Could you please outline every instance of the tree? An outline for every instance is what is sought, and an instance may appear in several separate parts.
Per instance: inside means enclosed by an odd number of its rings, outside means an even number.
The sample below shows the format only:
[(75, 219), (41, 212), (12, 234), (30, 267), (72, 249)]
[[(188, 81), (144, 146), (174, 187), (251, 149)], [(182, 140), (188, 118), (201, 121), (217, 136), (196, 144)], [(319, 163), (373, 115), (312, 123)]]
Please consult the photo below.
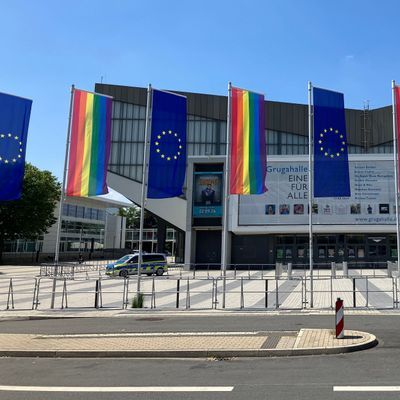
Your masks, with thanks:
[(118, 215), (126, 218), (126, 227), (129, 228), (134, 228), (139, 225), (140, 221), (140, 208), (139, 208), (135, 206), (134, 207), (130, 207), (120, 208), (119, 211)]
[[(138, 230), (140, 226), (140, 207), (134, 206), (135, 207), (123, 208), (119, 208), (119, 216), (126, 217), (126, 228), (131, 229), (137, 228)], [(144, 228), (152, 228), (157, 225), (157, 221), (155, 216), (149, 212), (145, 211), (144, 218)]]
[(20, 238), (29, 239), (37, 239), (39, 235), (46, 233), (49, 227), (57, 221), (54, 212), (56, 205), (60, 197), (61, 186), (56, 177), (49, 171), (42, 171), (27, 162), (25, 168), (25, 172), (21, 199), (14, 201), (0, 203), (0, 263), (4, 246), (4, 240), (12, 240)]

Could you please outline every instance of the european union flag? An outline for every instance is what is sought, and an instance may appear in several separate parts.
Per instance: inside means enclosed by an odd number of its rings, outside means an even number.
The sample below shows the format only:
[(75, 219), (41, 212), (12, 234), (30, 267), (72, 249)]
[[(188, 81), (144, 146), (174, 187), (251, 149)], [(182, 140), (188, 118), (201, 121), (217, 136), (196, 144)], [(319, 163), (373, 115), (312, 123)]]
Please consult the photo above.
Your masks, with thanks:
[(150, 150), (148, 180), (148, 198), (167, 198), (179, 196), (184, 193), (182, 192), (185, 177), (186, 165), (186, 97), (167, 92), (157, 90), (153, 90), (152, 111), (151, 139)]
[(32, 101), (14, 96), (0, 93), (0, 201), (18, 200), (21, 196), (25, 165), (25, 154), (28, 130)]
[(313, 88), (313, 93), (314, 115), (314, 197), (350, 197), (350, 187), (347, 144), (344, 104), (344, 94), (317, 88)]

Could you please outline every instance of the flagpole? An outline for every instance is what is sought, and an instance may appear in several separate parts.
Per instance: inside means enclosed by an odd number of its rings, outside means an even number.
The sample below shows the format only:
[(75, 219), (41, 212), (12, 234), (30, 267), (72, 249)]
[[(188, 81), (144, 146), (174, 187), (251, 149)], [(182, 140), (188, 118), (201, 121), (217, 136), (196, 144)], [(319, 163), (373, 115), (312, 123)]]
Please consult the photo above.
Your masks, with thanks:
[(71, 85), (70, 105), (69, 110), (68, 125), (67, 132), (66, 147), (64, 164), (63, 179), (60, 198), (59, 207), (59, 212), (58, 217), (56, 238), (55, 253), (54, 264), (55, 262), (54, 272), (54, 276), (52, 293), (51, 302), (51, 308), (54, 308), (55, 293), (56, 285), (56, 279), (58, 272), (59, 254), (60, 240), (62, 221), (62, 215), (65, 193), (66, 179), (67, 169), (67, 165), (69, 157), (69, 152), (71, 131), (71, 127), (72, 107), (74, 95), (75, 87), (74, 85)]
[(313, 154), (312, 121), (313, 121), (312, 116), (312, 84), (310, 80), (308, 83), (308, 114), (309, 136), (309, 171), (308, 175), (309, 179), (308, 183), (309, 215), (309, 243), (310, 281), (310, 307), (313, 308), (313, 238), (312, 219), (313, 191), (313, 159), (312, 154)]
[(137, 273), (137, 300), (140, 293), (141, 269), (143, 262), (143, 240), (144, 218), (145, 211), (146, 193), (147, 183), (148, 161), (148, 140), (150, 128), (150, 110), (152, 106), (152, 88), (150, 83), (147, 90), (146, 118), (145, 127), (144, 148), (144, 152), (142, 172), (142, 178), (141, 199), (140, 208), (141, 206), (140, 217), (139, 244), (139, 255)]
[(227, 243), (228, 229), (229, 197), (230, 171), (230, 143), (231, 121), (231, 98), (232, 86), (230, 81), (228, 84), (227, 115), (226, 143), (225, 171), (224, 178), (224, 206), (222, 240), (222, 253), (221, 251), (222, 264), (221, 266), (223, 274), (223, 291), (222, 308), (225, 308), (226, 292), (226, 280), (227, 258)]
[(399, 212), (398, 205), (399, 207), (398, 194), (398, 151), (397, 130), (398, 128), (396, 122), (396, 108), (395, 91), (396, 85), (394, 80), (392, 80), (392, 107), (393, 129), (393, 147), (394, 169), (395, 191), (396, 222), (396, 226), (397, 248), (397, 268), (399, 278), (400, 276), (400, 250), (399, 217)]

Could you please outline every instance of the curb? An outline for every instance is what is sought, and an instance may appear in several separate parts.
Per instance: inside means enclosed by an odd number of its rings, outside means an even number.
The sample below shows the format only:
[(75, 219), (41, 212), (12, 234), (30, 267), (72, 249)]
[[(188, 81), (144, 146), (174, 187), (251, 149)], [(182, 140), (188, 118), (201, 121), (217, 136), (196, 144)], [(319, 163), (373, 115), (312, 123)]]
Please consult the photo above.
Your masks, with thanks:
[[(162, 316), (163, 318), (174, 317), (209, 317), (213, 316), (218, 317), (243, 316), (267, 316), (271, 317), (288, 316), (330, 316), (335, 315), (335, 311), (327, 309), (299, 310), (256, 310), (248, 309), (242, 310), (238, 309), (232, 310), (173, 310), (141, 309), (137, 311), (127, 310), (82, 310), (76, 309), (74, 310), (33, 311), (15, 314), (13, 316), (14, 311), (0, 311), (0, 321), (42, 320), (55, 319), (84, 318), (130, 318), (154, 316)], [(377, 316), (400, 316), (400, 310), (364, 309), (346, 309), (346, 315), (351, 316), (362, 316), (366, 315)]]
[(277, 357), (300, 356), (341, 354), (365, 350), (374, 347), (379, 343), (375, 335), (367, 333), (369, 339), (359, 344), (326, 348), (321, 347), (294, 349), (278, 349), (224, 350), (196, 350), (192, 349), (178, 350), (112, 350), (108, 351), (102, 350), (0, 350), (0, 357), (32, 357), (55, 358), (229, 358), (252, 357)]

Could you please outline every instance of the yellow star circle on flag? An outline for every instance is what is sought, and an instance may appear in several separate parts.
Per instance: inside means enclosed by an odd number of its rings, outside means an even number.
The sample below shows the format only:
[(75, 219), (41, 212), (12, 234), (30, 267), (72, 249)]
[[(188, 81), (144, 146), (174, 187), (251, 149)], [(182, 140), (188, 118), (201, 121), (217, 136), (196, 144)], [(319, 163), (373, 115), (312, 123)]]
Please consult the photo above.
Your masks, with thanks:
[(339, 130), (329, 127), (329, 129), (324, 129), (322, 133), (320, 133), (318, 142), (320, 147), (319, 148), (320, 152), (326, 157), (332, 158), (339, 157), (346, 151), (344, 147), (346, 144), (343, 134), (339, 134)]
[[(14, 164), (22, 157), (21, 153), (23, 152), (22, 141), (20, 141), (20, 137), (16, 135), (13, 136), (11, 133), (6, 134), (0, 133), (0, 163), (9, 164), (9, 163)], [(9, 150), (6, 156), (1, 150), (2, 146), (1, 145), (2, 143), (8, 147), (12, 146), (11, 149), (11, 155)]]
[[(165, 130), (160, 133), (162, 134), (157, 135), (157, 139), (154, 143), (155, 147), (155, 152), (163, 159), (167, 161), (177, 160), (181, 154), (183, 149), (180, 138), (178, 133), (171, 130)], [(176, 149), (171, 149), (171, 143), (175, 144)], [(168, 142), (168, 147), (166, 146)]]

